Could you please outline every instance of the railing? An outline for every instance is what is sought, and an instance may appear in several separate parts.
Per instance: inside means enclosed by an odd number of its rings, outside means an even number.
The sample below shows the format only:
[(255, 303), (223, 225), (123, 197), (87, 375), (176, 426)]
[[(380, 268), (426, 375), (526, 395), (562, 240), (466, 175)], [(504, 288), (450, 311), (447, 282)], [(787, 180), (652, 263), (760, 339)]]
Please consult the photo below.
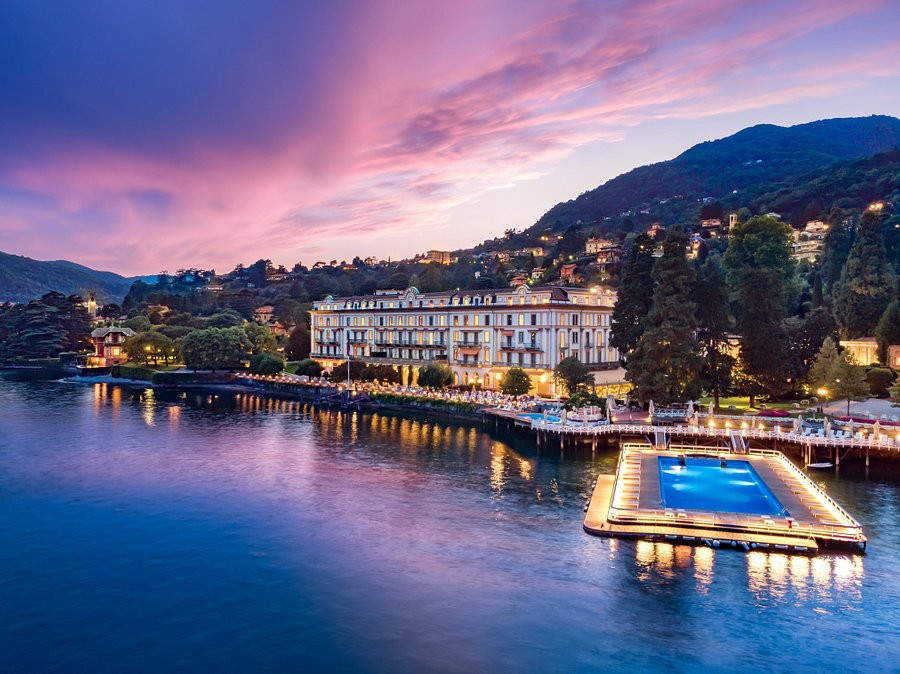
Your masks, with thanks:
[(739, 432), (742, 438), (769, 440), (777, 439), (802, 445), (829, 446), (829, 447), (882, 449), (900, 452), (900, 440), (888, 439), (868, 439), (807, 436), (794, 432), (781, 432), (762, 429), (743, 429), (697, 426), (656, 426), (648, 424), (622, 424), (616, 423), (598, 426), (567, 423), (545, 424), (541, 419), (535, 419), (530, 423), (534, 430), (551, 430), (556, 432), (586, 435), (602, 435), (614, 433), (652, 435), (658, 430), (663, 431), (670, 436), (687, 436), (723, 439), (728, 445), (731, 433)]
[(543, 350), (541, 345), (537, 343), (510, 343), (508, 342), (499, 344), (499, 350), (513, 350), (536, 351), (541, 351)]
[[(806, 476), (780, 452), (773, 450), (750, 450), (749, 455), (770, 456), (789, 472), (815, 497), (823, 501), (834, 510), (837, 515), (845, 520), (847, 524), (838, 526), (821, 523), (805, 523), (794, 520), (768, 518), (770, 523), (761, 523), (749, 517), (731, 514), (723, 519), (713, 512), (699, 511), (690, 512), (682, 510), (641, 509), (637, 512), (627, 512), (611, 505), (609, 509), (610, 519), (621, 522), (634, 522), (670, 525), (674, 522), (683, 525), (705, 526), (720, 523), (740, 526), (742, 530), (757, 533), (784, 533), (794, 535), (806, 534), (813, 537), (823, 531), (859, 542), (862, 535), (862, 526), (840, 506), (823, 490)], [(620, 455), (612, 494), (617, 496), (620, 474), (624, 477), (622, 466), (627, 454), (642, 448), (626, 447)], [(707, 454), (719, 456), (729, 453), (711, 448), (691, 447), (690, 454)]]

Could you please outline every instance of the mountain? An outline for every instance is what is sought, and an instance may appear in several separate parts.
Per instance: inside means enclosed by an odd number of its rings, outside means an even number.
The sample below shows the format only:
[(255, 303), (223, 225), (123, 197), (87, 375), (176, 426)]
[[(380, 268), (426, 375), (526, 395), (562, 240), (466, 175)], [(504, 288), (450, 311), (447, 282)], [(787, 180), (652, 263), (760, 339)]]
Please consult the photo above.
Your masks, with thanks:
[(740, 201), (745, 190), (758, 195), (762, 185), (773, 186), (841, 162), (887, 152), (900, 146), (900, 119), (888, 116), (876, 115), (862, 118), (829, 119), (788, 127), (766, 124), (750, 127), (728, 137), (695, 145), (674, 159), (636, 168), (549, 210), (524, 234), (535, 235), (548, 229), (558, 233), (577, 223), (604, 232), (646, 228), (654, 220), (669, 224), (694, 219), (700, 210), (698, 202), (704, 199)]
[(49, 261), (40, 261), (25, 257), (0, 252), (0, 301), (22, 302), (37, 298), (50, 291), (57, 291), (66, 294), (77, 294), (85, 296), (91, 291), (95, 292), (99, 302), (121, 302), (134, 281), (139, 280), (155, 279), (155, 277), (126, 277), (107, 271), (100, 271), (65, 260)]

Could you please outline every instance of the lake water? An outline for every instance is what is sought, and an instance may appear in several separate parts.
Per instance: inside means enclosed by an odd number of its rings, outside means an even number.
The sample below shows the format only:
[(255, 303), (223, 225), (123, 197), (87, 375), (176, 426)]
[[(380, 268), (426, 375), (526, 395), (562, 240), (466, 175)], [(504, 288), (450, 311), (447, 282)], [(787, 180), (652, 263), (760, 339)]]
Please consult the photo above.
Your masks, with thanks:
[(0, 671), (377, 671), (627, 671), (834, 670), (897, 671), (900, 658), (900, 487), (895, 483), (824, 477), (825, 487), (867, 528), (869, 555), (826, 554), (813, 558), (603, 539), (584, 534), (580, 524), (595, 475), (614, 472), (613, 452), (573, 459), (537, 452), (529, 438), (499, 436), (472, 428), (384, 416), (313, 411), (300, 405), (251, 395), (157, 399), (152, 392), (100, 385), (0, 380)]

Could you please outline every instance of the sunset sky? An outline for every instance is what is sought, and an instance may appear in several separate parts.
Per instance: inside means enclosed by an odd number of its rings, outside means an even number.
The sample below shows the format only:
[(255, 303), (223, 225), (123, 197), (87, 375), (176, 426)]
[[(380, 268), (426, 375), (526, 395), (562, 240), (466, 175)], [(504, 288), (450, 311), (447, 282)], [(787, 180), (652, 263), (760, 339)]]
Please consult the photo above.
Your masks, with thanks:
[(223, 271), (264, 256), (287, 265), (368, 255), (402, 257), (433, 248), (459, 248), (532, 223), (548, 208), (635, 166), (672, 157), (696, 142), (721, 137), (756, 123), (792, 124), (830, 117), (900, 113), (900, 1), (755, 2), (718, 0), (626, 2), (531, 2), (520, 0), (290, 2), (227, 0), (221, 2), (13, 0), (0, 7), (0, 250), (42, 259), (66, 259), (131, 275), (197, 265)]

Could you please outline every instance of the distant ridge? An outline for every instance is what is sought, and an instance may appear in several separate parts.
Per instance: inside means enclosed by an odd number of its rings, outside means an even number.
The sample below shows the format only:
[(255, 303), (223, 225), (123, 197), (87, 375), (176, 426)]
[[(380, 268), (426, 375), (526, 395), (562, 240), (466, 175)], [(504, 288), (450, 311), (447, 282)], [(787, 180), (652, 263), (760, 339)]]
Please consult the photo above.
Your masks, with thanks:
[(669, 223), (683, 221), (692, 215), (698, 200), (709, 197), (724, 201), (741, 201), (741, 191), (749, 190), (759, 195), (763, 186), (781, 184), (840, 162), (888, 152), (900, 146), (900, 119), (890, 116), (874, 115), (869, 117), (828, 119), (787, 127), (765, 124), (749, 127), (725, 138), (696, 144), (671, 160), (636, 168), (572, 199), (555, 205), (523, 233), (533, 235), (548, 229), (557, 233), (577, 224), (604, 232), (620, 231), (629, 219), (634, 229), (643, 229), (656, 220)]
[(49, 291), (57, 291), (66, 294), (77, 294), (85, 296), (91, 291), (95, 292), (99, 302), (121, 302), (135, 280), (155, 279), (155, 276), (124, 277), (113, 272), (96, 270), (67, 260), (41, 261), (0, 251), (0, 302), (24, 302), (41, 296)]

